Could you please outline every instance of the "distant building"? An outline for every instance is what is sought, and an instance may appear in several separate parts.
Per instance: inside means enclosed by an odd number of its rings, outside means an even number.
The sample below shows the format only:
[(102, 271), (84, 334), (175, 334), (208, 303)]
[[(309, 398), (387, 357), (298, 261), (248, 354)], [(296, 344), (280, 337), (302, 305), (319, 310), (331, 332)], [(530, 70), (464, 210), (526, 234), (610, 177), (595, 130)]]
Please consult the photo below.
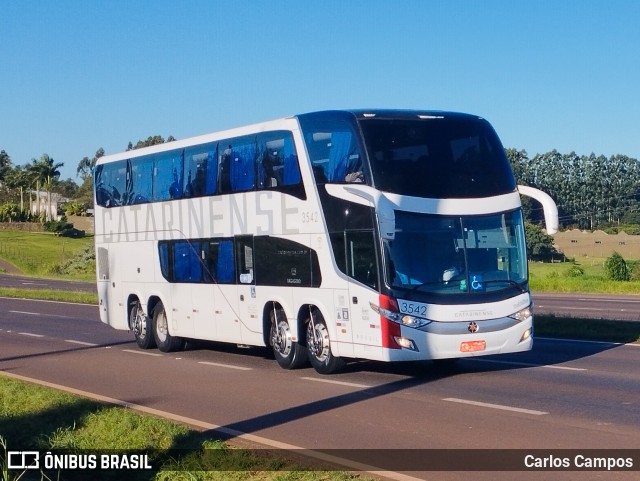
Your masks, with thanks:
[(44, 215), (47, 220), (59, 220), (61, 216), (58, 215), (58, 208), (60, 204), (68, 201), (68, 199), (63, 197), (61, 194), (57, 193), (41, 191), (33, 191), (30, 196), (30, 212), (34, 215)]

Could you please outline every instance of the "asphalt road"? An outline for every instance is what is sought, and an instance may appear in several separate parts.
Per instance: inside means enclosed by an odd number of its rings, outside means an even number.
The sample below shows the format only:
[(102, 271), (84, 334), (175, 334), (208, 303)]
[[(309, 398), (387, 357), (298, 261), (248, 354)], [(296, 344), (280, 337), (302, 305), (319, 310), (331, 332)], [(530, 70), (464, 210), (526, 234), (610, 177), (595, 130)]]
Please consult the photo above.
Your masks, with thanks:
[[(266, 349), (244, 349), (218, 344), (198, 344), (183, 352), (170, 354), (138, 350), (130, 333), (113, 330), (99, 323), (97, 309), (90, 306), (0, 298), (0, 368), (4, 373), (48, 382), (114, 400), (191, 424), (226, 438), (275, 446), (293, 446), (313, 449), (338, 448), (348, 458), (353, 449), (554, 449), (620, 449), (640, 447), (640, 346), (536, 339), (534, 350), (523, 354), (463, 360), (446, 369), (429, 362), (392, 365), (372, 362), (353, 362), (342, 375), (320, 376), (310, 368), (287, 372), (279, 368)], [(543, 479), (623, 479), (637, 479), (637, 472), (574, 473), (472, 473), (473, 479)], [(419, 470), (406, 474), (423, 479), (468, 479), (471, 473), (457, 472), (430, 473)], [(420, 464), (408, 457), (406, 469), (417, 469)]]
[[(583, 317), (640, 321), (640, 296), (627, 295), (569, 294), (541, 293), (533, 292), (532, 296), (534, 304), (534, 313), (565, 315), (576, 317)], [(96, 292), (96, 283), (43, 279), (12, 275), (0, 274), (0, 287), (6, 287), (36, 289), (50, 289), (72, 291)]]
[(640, 295), (636, 296), (631, 295), (575, 294), (532, 293), (534, 305), (534, 313), (562, 315), (573, 317), (580, 317), (610, 319), (640, 321)]

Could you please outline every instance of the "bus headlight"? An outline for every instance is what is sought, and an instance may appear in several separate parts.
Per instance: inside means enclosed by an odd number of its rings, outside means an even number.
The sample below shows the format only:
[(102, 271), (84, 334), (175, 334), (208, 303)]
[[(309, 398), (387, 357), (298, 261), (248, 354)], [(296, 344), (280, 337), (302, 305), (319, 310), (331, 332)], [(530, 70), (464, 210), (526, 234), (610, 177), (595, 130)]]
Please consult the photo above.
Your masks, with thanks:
[(370, 306), (374, 312), (395, 323), (412, 328), (421, 328), (431, 323), (431, 321), (395, 311), (382, 307), (376, 305), (370, 302)]
[(507, 316), (518, 321), (523, 321), (532, 316), (533, 314), (532, 306), (531, 305), (509, 316)]

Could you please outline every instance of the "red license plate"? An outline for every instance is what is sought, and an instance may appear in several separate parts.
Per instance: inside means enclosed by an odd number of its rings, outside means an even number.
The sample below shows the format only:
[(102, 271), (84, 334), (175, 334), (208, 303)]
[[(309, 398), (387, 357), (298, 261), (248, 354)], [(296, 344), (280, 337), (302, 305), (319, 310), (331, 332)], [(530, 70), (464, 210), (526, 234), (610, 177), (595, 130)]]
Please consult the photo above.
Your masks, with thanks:
[(475, 352), (482, 351), (486, 349), (486, 341), (482, 340), (478, 340), (474, 341), (470, 341), (462, 342), (460, 346), (460, 351), (465, 353), (470, 352)]

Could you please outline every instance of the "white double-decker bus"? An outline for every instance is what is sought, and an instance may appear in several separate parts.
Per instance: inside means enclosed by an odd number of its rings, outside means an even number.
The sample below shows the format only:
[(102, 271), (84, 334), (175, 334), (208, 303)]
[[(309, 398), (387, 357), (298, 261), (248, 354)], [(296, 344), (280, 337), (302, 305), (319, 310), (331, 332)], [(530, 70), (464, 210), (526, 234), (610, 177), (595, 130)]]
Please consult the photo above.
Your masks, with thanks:
[(95, 167), (95, 218), (98, 292), (101, 320), (117, 329), (132, 330), (139, 346), (167, 352), (182, 349), (188, 338), (272, 347), (276, 361), (287, 370), (310, 362), (319, 373), (334, 373), (350, 358), (389, 361), (434, 360), (530, 350), (532, 346), (532, 302), (528, 288), (525, 237), (520, 193), (535, 197), (543, 203), (548, 232), (557, 229), (557, 211), (551, 198), (533, 188), (518, 188), (502, 145), (488, 121), (476, 116), (449, 112), (372, 110), (315, 112), (103, 157)]

